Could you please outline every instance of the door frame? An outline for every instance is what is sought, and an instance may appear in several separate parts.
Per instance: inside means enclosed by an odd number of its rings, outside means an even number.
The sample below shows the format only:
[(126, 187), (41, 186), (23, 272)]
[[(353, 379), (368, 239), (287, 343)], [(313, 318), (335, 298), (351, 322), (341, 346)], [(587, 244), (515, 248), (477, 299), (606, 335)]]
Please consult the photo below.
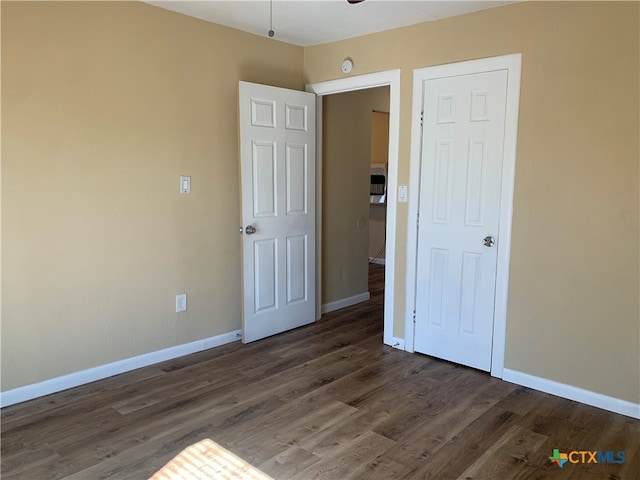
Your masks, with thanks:
[(400, 119), (400, 69), (390, 70), (309, 84), (305, 86), (306, 91), (316, 94), (316, 259), (316, 320), (320, 319), (322, 298), (322, 241), (322, 96), (385, 86), (390, 86), (389, 150), (388, 155), (386, 239), (385, 276), (384, 327), (383, 343), (404, 350), (405, 340), (393, 337), (393, 328), (395, 260), (397, 213), (397, 180)]
[(422, 136), (421, 119), (423, 100), (423, 82), (432, 79), (502, 70), (507, 70), (507, 86), (505, 116), (504, 149), (497, 251), (496, 288), (494, 300), (494, 320), (491, 371), (492, 376), (503, 378), (506, 337), (507, 309), (514, 186), (520, 89), (522, 54), (512, 54), (423, 68), (414, 70), (413, 81), (411, 145), (410, 150), (410, 176), (407, 239), (406, 311), (405, 320), (405, 349), (410, 352), (414, 352), (415, 335), (415, 318), (417, 269), (418, 225)]

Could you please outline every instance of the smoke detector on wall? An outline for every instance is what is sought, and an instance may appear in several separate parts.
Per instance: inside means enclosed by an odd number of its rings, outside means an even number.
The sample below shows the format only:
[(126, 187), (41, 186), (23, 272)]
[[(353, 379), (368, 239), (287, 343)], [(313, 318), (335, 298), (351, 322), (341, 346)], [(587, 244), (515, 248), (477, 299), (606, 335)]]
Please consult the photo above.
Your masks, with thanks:
[(346, 74), (350, 73), (352, 71), (353, 67), (353, 61), (349, 58), (347, 58), (343, 61), (342, 66), (342, 72)]

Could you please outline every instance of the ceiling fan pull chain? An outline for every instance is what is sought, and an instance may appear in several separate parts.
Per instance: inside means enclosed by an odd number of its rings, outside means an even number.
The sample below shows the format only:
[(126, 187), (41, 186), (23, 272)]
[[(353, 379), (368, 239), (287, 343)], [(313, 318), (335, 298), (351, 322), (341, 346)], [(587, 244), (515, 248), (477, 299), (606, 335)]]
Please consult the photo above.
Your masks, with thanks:
[(268, 36), (272, 38), (273, 36), (274, 38), (275, 33), (273, 29), (273, 17), (272, 12), (273, 0), (270, 0), (270, 28), (268, 32)]

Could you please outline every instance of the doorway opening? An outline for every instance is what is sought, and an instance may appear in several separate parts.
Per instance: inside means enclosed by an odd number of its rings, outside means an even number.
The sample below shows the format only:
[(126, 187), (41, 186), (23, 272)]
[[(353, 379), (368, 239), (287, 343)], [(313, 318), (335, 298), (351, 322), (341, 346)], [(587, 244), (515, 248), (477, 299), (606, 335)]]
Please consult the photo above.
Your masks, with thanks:
[[(389, 87), (389, 132), (387, 186), (387, 207), (385, 237), (384, 289), (385, 293), (384, 312), (384, 328), (383, 343), (404, 350), (404, 340), (394, 337), (393, 330), (396, 222), (397, 208), (396, 204), (399, 130), (400, 94), (400, 69), (306, 85), (306, 90), (317, 95), (317, 121), (316, 192), (317, 196), (316, 239), (316, 319), (320, 319), (322, 312), (322, 301), (323, 231), (322, 213), (323, 193), (323, 96), (385, 86)], [(366, 225), (368, 220), (363, 219)]]
[(323, 96), (323, 129), (322, 148), (323, 152), (322, 257), (322, 314), (327, 313), (369, 300), (368, 264), (373, 261), (381, 266), (384, 262), (386, 210), (386, 175), (372, 175), (373, 169), (386, 172), (388, 160), (388, 113), (378, 113), (389, 109), (389, 87), (385, 86)]

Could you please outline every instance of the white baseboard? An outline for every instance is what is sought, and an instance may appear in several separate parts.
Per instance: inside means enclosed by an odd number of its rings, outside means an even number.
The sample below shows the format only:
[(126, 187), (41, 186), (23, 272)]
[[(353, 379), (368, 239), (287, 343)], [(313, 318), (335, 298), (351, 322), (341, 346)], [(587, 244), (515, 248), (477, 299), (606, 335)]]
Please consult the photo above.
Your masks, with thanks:
[(385, 258), (379, 258), (369, 257), (369, 263), (372, 263), (381, 265), (385, 265)]
[(342, 299), (322, 305), (321, 310), (323, 314), (327, 313), (343, 308), (347, 307), (366, 301), (370, 299), (370, 294), (368, 291), (346, 298)]
[(233, 342), (241, 339), (241, 329), (201, 340), (200, 340), (152, 352), (69, 374), (17, 388), (0, 393), (0, 408), (54, 393), (150, 365)]
[(613, 412), (634, 418), (640, 419), (640, 403), (634, 403), (558, 382), (512, 370), (505, 368), (503, 371), (503, 380), (554, 395), (565, 398)]

